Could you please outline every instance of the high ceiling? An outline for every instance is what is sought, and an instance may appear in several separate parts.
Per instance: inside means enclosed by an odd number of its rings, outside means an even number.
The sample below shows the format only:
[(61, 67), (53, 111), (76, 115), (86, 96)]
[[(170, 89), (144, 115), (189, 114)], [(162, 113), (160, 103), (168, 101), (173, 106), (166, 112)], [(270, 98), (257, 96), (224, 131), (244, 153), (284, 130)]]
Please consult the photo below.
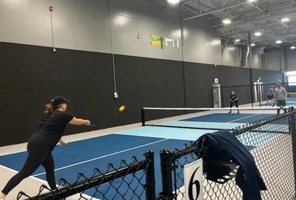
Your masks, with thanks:
[[(251, 39), (251, 43), (255, 43), (256, 46), (273, 47), (291, 46), (296, 45), (296, 0), (258, 0), (251, 2), (248, 0), (182, 0), (175, 8), (168, 4), (167, 0), (146, 0), (156, 4), (180, 11), (183, 17), (183, 21), (194, 20), (199, 19), (207, 22), (221, 34), (226, 43), (233, 44), (233, 43), (247, 45), (249, 36)], [(221, 22), (226, 18), (231, 20), (230, 24), (226, 25)], [(262, 36), (254, 36), (255, 32), (261, 32)], [(282, 18), (288, 18), (289, 22), (283, 22)], [(281, 44), (276, 43), (277, 40), (282, 40)], [(236, 39), (240, 39), (240, 42), (235, 42)]]

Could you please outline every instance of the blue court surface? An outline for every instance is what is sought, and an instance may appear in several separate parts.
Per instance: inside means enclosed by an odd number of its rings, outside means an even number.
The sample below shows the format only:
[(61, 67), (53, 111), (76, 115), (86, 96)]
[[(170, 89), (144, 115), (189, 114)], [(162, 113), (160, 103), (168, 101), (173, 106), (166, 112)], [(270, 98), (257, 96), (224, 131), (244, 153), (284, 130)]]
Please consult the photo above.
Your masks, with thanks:
[[(190, 127), (204, 127), (208, 128), (208, 130), (181, 128), (173, 128), (157, 126), (147, 126), (98, 137), (72, 142), (62, 147), (57, 146), (53, 151), (53, 155), (55, 159), (56, 179), (64, 178), (70, 183), (74, 183), (77, 179), (78, 173), (82, 173), (87, 177), (93, 176), (94, 168), (99, 168), (103, 173), (107, 170), (109, 162), (113, 164), (115, 168), (120, 166), (120, 162), (123, 158), (128, 163), (132, 163), (132, 157), (135, 156), (140, 160), (143, 158), (143, 154), (148, 150), (154, 151), (155, 163), (156, 191), (157, 193), (161, 192), (161, 176), (159, 152), (163, 149), (168, 149), (172, 151), (176, 149), (182, 149), (184, 145), (194, 141), (204, 134), (216, 131), (211, 129), (220, 128), (229, 129), (244, 125), (248, 123), (273, 116), (269, 114), (211, 114), (203, 116), (191, 118), (184, 120), (166, 123), (163, 125), (172, 125)], [(25, 161), (27, 152), (21, 152), (7, 155), (0, 156), (0, 164), (9, 168), (19, 171)], [(45, 180), (44, 170), (41, 166), (32, 176)], [(114, 195), (114, 192), (109, 191), (107, 196), (103, 196), (97, 192), (95, 197), (101, 199)], [(85, 192), (91, 196), (96, 192), (93, 188)], [(259, 143), (246, 144), (253, 147), (267, 141), (259, 141)], [(103, 185), (98, 189), (102, 192), (109, 189)], [(122, 180), (114, 181), (114, 184), (120, 185)], [(131, 185), (139, 183), (133, 183), (133, 178), (130, 177)], [(123, 186), (119, 188), (124, 191), (128, 188)], [(142, 172), (138, 172), (134, 176), (141, 176)], [(143, 192), (140, 186), (137, 192)], [(276, 135), (269, 135), (271, 140)], [(129, 178), (127, 176), (127, 183)], [(131, 196), (130, 199), (135, 198)]]
[[(294, 97), (290, 98), (288, 98), (286, 102), (286, 106), (291, 106), (289, 107), (294, 106), (292, 107), (296, 108), (296, 98)], [(261, 106), (266, 106), (267, 105), (267, 101), (266, 100), (261, 102)], [(276, 106), (276, 102), (274, 105)]]
[(288, 98), (287, 102), (286, 103), (287, 106), (296, 106), (296, 98)]
[[(196, 117), (182, 120), (183, 121), (190, 121), (209, 122), (217, 122), (236, 123), (242, 123), (244, 124), (249, 123), (262, 119), (275, 115), (273, 114), (238, 114), (240, 115), (234, 114), (229, 114), (219, 113), (217, 114), (211, 114), (200, 117)], [(233, 111), (234, 113), (236, 112), (234, 111)]]
[[(136, 156), (140, 160), (143, 158), (143, 153), (150, 149), (155, 152), (155, 167), (159, 168), (159, 157), (158, 155), (160, 151), (165, 148), (172, 150), (176, 148), (183, 148), (185, 143), (189, 141), (157, 138), (149, 137), (129, 136), (127, 135), (112, 134), (70, 143), (66, 146), (60, 147), (57, 146), (53, 152), (53, 155), (55, 159), (56, 169), (56, 179), (65, 178), (70, 183), (74, 183), (77, 178), (78, 173), (82, 173), (87, 177), (92, 177), (94, 168), (99, 168), (102, 172), (106, 171), (109, 163), (112, 163), (116, 169), (120, 164), (120, 162), (123, 158), (128, 163), (132, 163), (132, 156)], [(25, 152), (17, 153), (0, 157), (0, 164), (15, 170), (19, 171), (26, 158), (27, 153)], [(41, 166), (32, 176), (45, 180), (45, 176), (43, 168)], [(156, 177), (160, 177), (160, 171), (159, 169), (155, 171), (156, 173)], [(158, 180), (156, 184), (160, 190), (160, 183)], [(90, 195), (92, 195), (93, 191), (89, 191)]]

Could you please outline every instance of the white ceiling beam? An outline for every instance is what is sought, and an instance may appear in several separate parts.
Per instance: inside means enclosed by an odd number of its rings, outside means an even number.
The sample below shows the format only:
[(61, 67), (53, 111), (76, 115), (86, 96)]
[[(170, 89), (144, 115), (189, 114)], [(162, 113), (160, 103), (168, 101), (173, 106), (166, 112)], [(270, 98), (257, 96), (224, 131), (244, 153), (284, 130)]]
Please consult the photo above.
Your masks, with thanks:
[(198, 15), (199, 13), (186, 5), (184, 5), (182, 4), (181, 6), (186, 9), (193, 13)]
[(191, 17), (185, 18), (184, 17), (183, 21), (186, 21), (197, 18), (207, 15), (217, 12), (225, 10), (231, 8), (244, 4), (249, 3), (247, 2), (242, 2), (240, 3), (239, 3), (227, 6), (222, 7), (218, 9), (214, 9), (210, 11), (199, 14)]
[[(226, 28), (229, 28), (241, 26), (255, 23), (269, 20), (277, 17), (281, 17), (289, 15), (296, 15), (295, 8), (291, 8), (288, 13), (281, 13), (277, 15), (273, 15), (273, 17), (261, 17), (257, 19), (247, 21), (239, 20), (232, 23), (226, 27), (222, 27), (217, 30), (223, 32), (222, 30)], [(223, 26), (221, 25), (223, 24), (221, 24), (212, 26), (213, 27)]]
[[(263, 26), (254, 26), (253, 30), (254, 29), (255, 30), (263, 30), (263, 31), (268, 29), (268, 28), (278, 24), (277, 22), (273, 22), (275, 23), (270, 23), (266, 24)], [(227, 31), (223, 32), (224, 35), (228, 35), (241, 34), (242, 32), (241, 30), (245, 30), (239, 27), (236, 27), (235, 29), (231, 31)], [(247, 31), (243, 32), (245, 33), (247, 33)], [(288, 29), (283, 29), (286, 30)]]
[(264, 14), (266, 14), (279, 23), (288, 28), (290, 27), (286, 24), (282, 22), (273, 16), (272, 14), (265, 12), (260, 8), (254, 4), (251, 4), (253, 7), (260, 11)]

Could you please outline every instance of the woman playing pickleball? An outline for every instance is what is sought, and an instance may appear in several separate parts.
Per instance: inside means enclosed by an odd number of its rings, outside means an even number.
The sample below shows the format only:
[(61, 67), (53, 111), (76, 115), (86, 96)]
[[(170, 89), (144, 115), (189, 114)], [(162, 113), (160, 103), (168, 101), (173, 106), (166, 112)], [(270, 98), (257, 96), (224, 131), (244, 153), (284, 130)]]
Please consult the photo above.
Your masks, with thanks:
[(66, 143), (61, 139), (64, 133), (67, 124), (76, 125), (81, 125), (90, 126), (91, 124), (89, 120), (77, 118), (70, 114), (66, 111), (67, 107), (68, 100), (61, 96), (55, 96), (51, 101), (51, 102), (45, 105), (45, 116), (42, 118), (37, 132), (31, 136), (28, 142), (27, 146), (28, 156), (26, 160), (22, 169), (8, 181), (6, 185), (0, 194), (0, 199), (4, 200), (7, 194), (24, 179), (29, 176), (41, 165), (45, 168), (47, 182), (52, 190), (57, 189), (55, 180), (54, 167), (54, 160), (51, 152), (52, 152), (58, 142), (61, 146)]

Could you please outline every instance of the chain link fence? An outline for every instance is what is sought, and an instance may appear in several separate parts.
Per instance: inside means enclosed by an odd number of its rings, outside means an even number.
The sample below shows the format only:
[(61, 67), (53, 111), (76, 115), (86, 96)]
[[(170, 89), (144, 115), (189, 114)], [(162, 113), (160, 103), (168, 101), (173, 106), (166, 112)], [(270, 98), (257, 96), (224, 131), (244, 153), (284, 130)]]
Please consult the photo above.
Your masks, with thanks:
[[(210, 147), (199, 140), (185, 145), (183, 149), (176, 149), (172, 152), (164, 148), (160, 153), (160, 164), (162, 188), (160, 193), (156, 194), (155, 182), (154, 153), (150, 150), (145, 153), (143, 159), (139, 161), (134, 157), (132, 162), (128, 163), (123, 160), (118, 168), (109, 163), (107, 170), (103, 172), (95, 168), (92, 177), (86, 177), (82, 174), (78, 174), (77, 179), (74, 183), (69, 183), (63, 179), (59, 182), (61, 186), (55, 191), (52, 191), (45, 186), (41, 187), (39, 193), (33, 197), (28, 196), (24, 192), (20, 192), (17, 199), (40, 199), (44, 200), (55, 199), (63, 199), (75, 195), (75, 199), (96, 199), (113, 200), (122, 199), (131, 200), (136, 199), (157, 200), (185, 200), (184, 166), (206, 156)], [(295, 119), (296, 111), (293, 110), (285, 114), (277, 115), (236, 128), (230, 131), (233, 137), (237, 138), (240, 144), (243, 144), (251, 154), (266, 186), (268, 190), (261, 190), (261, 198), (264, 200), (293, 200), (295, 197), (295, 179), (296, 138), (296, 123)], [(207, 168), (212, 168), (212, 172), (215, 172), (215, 176), (220, 176), (226, 172), (228, 176), (223, 176), (225, 180), (214, 180), (209, 172), (204, 174), (202, 185), (203, 195), (202, 199), (207, 200), (242, 200), (244, 195), (240, 187), (237, 185), (236, 178), (240, 166), (234, 162), (228, 162), (214, 159), (204, 163)]]
[[(295, 110), (285, 114), (279, 115), (255, 122), (242, 127), (239, 127), (231, 131), (237, 138), (250, 152), (254, 158), (257, 167), (267, 188), (261, 191), (261, 198), (264, 200), (293, 200), (295, 197), (295, 151), (296, 147)], [(181, 150), (176, 149), (172, 152), (165, 150), (160, 153), (161, 160), (163, 187), (163, 192), (158, 195), (158, 199), (170, 199), (185, 200), (184, 175), (184, 166), (206, 155), (208, 146), (203, 146), (198, 143), (192, 143), (187, 145)], [(239, 166), (234, 163), (209, 163), (203, 166), (212, 166), (216, 167), (215, 173), (223, 172), (223, 166), (227, 166), (231, 170), (228, 176), (228, 180), (223, 183), (212, 181), (205, 173), (203, 183), (203, 200), (243, 200), (243, 194), (241, 190), (237, 185), (235, 180), (235, 176)]]
[(147, 151), (144, 155), (143, 159), (139, 161), (136, 157), (133, 157), (133, 161), (129, 164), (123, 159), (119, 167), (115, 167), (111, 164), (109, 164), (107, 170), (103, 172), (98, 169), (94, 169), (93, 176), (91, 177), (85, 177), (82, 173), (78, 174), (77, 179), (74, 183), (69, 183), (64, 179), (60, 179), (60, 186), (56, 191), (52, 191), (44, 185), (40, 186), (39, 194), (33, 197), (28, 196), (24, 192), (20, 192), (17, 198), (19, 200), (23, 199), (30, 200), (50, 200), (65, 199), (75, 194), (75, 199), (79, 200), (88, 199), (102, 199), (107, 200), (130, 199), (128, 200), (145, 199), (150, 200), (155, 199), (154, 153), (151, 151)]

